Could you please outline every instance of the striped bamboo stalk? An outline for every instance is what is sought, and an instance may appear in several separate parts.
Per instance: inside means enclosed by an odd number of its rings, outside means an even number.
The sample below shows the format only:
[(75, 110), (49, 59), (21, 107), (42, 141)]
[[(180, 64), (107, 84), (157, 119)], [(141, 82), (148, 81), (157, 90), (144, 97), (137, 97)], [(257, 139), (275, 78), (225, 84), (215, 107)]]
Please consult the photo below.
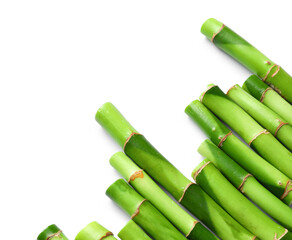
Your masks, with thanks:
[(225, 125), (198, 100), (196, 100), (189, 104), (185, 110), (185, 111), (199, 126), (206, 134), (214, 144), (220, 148), (241, 166), (252, 174), (268, 189), (275, 195), (288, 205), (292, 204), (292, 181), (284, 174), (253, 151), (234, 135), (232, 133)]
[(110, 162), (113, 167), (134, 187), (136, 191), (153, 204), (165, 217), (185, 235), (188, 239), (199, 240), (213, 240), (218, 239), (210, 232), (199, 222), (191, 216), (185, 211), (166, 194), (149, 176), (145, 171), (140, 168), (129, 158), (122, 152), (118, 152), (111, 157)]
[(96, 119), (113, 137), (124, 149), (124, 151), (139, 167), (143, 169), (160, 184), (177, 200), (185, 207), (205, 224), (216, 234), (222, 239), (236, 239), (240, 240), (253, 239), (254, 236), (244, 228), (229, 215), (197, 185), (193, 183), (182, 174), (147, 141), (145, 137), (137, 132), (114, 106), (110, 103), (105, 103), (97, 112)]
[[(218, 203), (232, 216), (239, 222), (247, 229), (252, 232), (262, 240), (281, 239), (292, 239), (292, 234), (286, 229), (275, 222), (267, 216), (253, 204), (236, 189), (220, 172), (208, 159), (206, 159), (198, 165), (195, 169), (193, 173), (193, 177), (196, 182)], [(243, 190), (245, 187), (243, 181)], [(250, 181), (247, 178), (246, 181)]]
[(281, 171), (290, 178), (292, 178), (292, 153), (281, 144), (272, 134), (262, 127), (247, 113), (227, 96), (223, 93), (219, 87), (214, 85), (210, 85), (208, 89), (202, 94), (201, 98), (201, 102), (208, 108), (216, 115), (220, 118), (241, 136), (245, 142), (246, 142), (255, 150), (265, 159)]
[(245, 40), (222, 23), (212, 18), (209, 19), (202, 25), (201, 32), (209, 39), (219, 48), (231, 56), (259, 77), (265, 82), (273, 88), (282, 96), (292, 103), (292, 79), (290, 75), (282, 68), (276, 64)]

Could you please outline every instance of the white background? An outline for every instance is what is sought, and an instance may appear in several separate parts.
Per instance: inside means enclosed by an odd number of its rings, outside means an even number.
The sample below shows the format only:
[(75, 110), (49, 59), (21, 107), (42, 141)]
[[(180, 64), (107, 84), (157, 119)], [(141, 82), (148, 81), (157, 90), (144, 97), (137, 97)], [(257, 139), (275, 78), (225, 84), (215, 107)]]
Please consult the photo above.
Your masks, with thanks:
[(225, 91), (236, 83), (242, 84), (250, 73), (211, 44), (200, 32), (201, 25), (208, 17), (214, 17), (222, 21), (260, 49), (270, 58), (283, 66), (288, 72), (292, 72), (291, 53), (291, 1), (169, 1), (120, 1), (60, 1), (7, 1), (0, 1), (0, 144), (0, 182), (1, 192), (0, 205), (1, 239), (34, 239), (49, 224), (56, 223), (70, 239), (74, 239), (79, 230), (92, 221), (97, 220), (116, 234), (130, 218), (103, 194), (107, 187), (120, 176), (109, 164), (108, 159), (120, 148), (94, 120), (95, 112), (103, 103), (110, 101), (116, 105), (138, 131), (142, 133), (180, 170), (187, 176), (202, 159), (195, 150), (206, 137), (184, 112), (184, 108), (202, 92), (209, 83), (218, 84)]

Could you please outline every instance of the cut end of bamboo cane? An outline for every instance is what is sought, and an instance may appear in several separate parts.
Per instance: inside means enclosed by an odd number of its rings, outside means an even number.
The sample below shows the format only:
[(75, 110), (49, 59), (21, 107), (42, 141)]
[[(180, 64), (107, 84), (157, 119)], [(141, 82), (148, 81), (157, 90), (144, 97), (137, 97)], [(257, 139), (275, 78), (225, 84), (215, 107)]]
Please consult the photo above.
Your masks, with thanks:
[(207, 92), (212, 88), (218, 85), (213, 84), (209, 84), (208, 86), (207, 84), (207, 89), (201, 94), (199, 98), (202, 103), (203, 101), (203, 99), (206, 93)]
[(134, 128), (124, 117), (119, 111), (112, 103), (108, 102), (104, 104), (98, 109), (98, 110), (95, 116), (96, 121), (116, 140), (119, 145), (123, 147), (129, 136), (134, 133), (138, 133)]
[(60, 235), (62, 232), (57, 226), (53, 224), (53, 225), (48, 226), (46, 229), (41, 232), (37, 238), (37, 240), (46, 240), (52, 238), (52, 237)]
[(75, 239), (76, 240), (100, 240), (104, 239), (109, 236), (113, 236), (113, 233), (108, 230), (96, 222), (92, 222), (89, 224), (78, 233)]
[(213, 18), (211, 18), (204, 22), (204, 23), (201, 28), (201, 32), (211, 41), (213, 40), (215, 35), (218, 34), (218, 33), (224, 24), (217, 20)]
[(194, 170), (193, 169), (192, 176), (195, 182), (196, 182), (196, 179), (197, 177), (207, 165), (211, 163), (208, 159), (204, 159)]
[(186, 107), (184, 111), (187, 115), (191, 116), (192, 114), (191, 113), (193, 112), (192, 107), (193, 105), (197, 105), (199, 103), (197, 102), (201, 102), (199, 100), (195, 100), (193, 101)]
[(237, 84), (236, 84), (231, 87), (229, 89), (226, 93), (227, 96), (230, 92), (231, 91), (233, 91), (231, 90), (239, 87), (241, 87)]

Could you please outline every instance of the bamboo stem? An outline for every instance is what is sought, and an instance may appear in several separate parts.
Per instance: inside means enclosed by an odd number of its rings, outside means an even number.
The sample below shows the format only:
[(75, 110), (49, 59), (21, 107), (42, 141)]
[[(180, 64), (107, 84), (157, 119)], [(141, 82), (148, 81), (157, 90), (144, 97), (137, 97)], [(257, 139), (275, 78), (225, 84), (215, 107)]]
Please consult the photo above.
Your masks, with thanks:
[(292, 126), (288, 123), (280, 116), (276, 113), (260, 102), (255, 99), (255, 98), (245, 91), (238, 85), (234, 85), (228, 92), (227, 94), (231, 99), (248, 113), (252, 117), (260, 124), (270, 132), (281, 142), (291, 151), (292, 149)]
[(57, 226), (53, 224), (53, 225), (48, 226), (47, 228), (40, 233), (37, 239), (38, 240), (68, 240), (68, 238), (63, 234), (62, 230), (57, 227)]
[(258, 50), (245, 40), (222, 23), (212, 18), (209, 19), (202, 25), (201, 32), (209, 39), (218, 47), (242, 64), (252, 72), (273, 88), (288, 101), (292, 104), (292, 79), (290, 75), (282, 68), (278, 65), (273, 62)]
[(282, 172), (290, 178), (292, 178), (292, 153), (288, 150), (271, 134), (263, 128), (247, 113), (222, 92), (218, 86), (214, 85), (206, 91), (201, 99), (202, 103), (240, 135), (246, 143), (247, 143), (261, 155), (265, 159)]
[(110, 198), (115, 202), (126, 212), (130, 215), (132, 220), (140, 226), (150, 235), (155, 239), (167, 240), (171, 239), (178, 240), (185, 240), (186, 238), (165, 218), (150, 202), (145, 199), (129, 186), (123, 179), (120, 179), (115, 182), (107, 189), (106, 194)]
[(98, 223), (96, 222), (92, 222), (89, 224), (78, 233), (75, 239), (76, 240), (116, 240), (116, 239), (113, 235), (113, 233), (108, 230)]
[(147, 173), (140, 168), (129, 158), (122, 152), (118, 152), (112, 156), (110, 160), (110, 164), (133, 186), (137, 192), (152, 203), (165, 217), (185, 235), (189, 239), (205, 240), (212, 239), (217, 239), (214, 235), (207, 230), (204, 226), (186, 212), (165, 193), (149, 176)]
[(136, 223), (132, 220), (130, 220), (125, 226), (118, 234), (118, 237), (122, 240), (151, 240), (151, 239)]
[(254, 97), (272, 110), (283, 118), (292, 125), (292, 106), (286, 101), (276, 92), (266, 84), (260, 80), (257, 76), (253, 75), (247, 79), (244, 83), (242, 87), (244, 90), (248, 92)]
[[(253, 151), (237, 138), (225, 125), (198, 100), (196, 100), (189, 104), (185, 110), (185, 111), (199, 126), (206, 134), (208, 138), (210, 138), (213, 143), (219, 147), (235, 161), (245, 169), (255, 176), (263, 185), (279, 198), (281, 198), (285, 192), (287, 184), (291, 181), (289, 178)], [(289, 192), (283, 200), (288, 205), (292, 204), (292, 192)], [(292, 189), (292, 185), (289, 189), (288, 190)], [(233, 181), (228, 177), (231, 182)]]
[(290, 231), (292, 231), (292, 209), (288, 206), (284, 204), (281, 200), (276, 197), (259, 183), (253, 176), (242, 168), (215, 145), (209, 140), (205, 140), (200, 146), (198, 150), (200, 154), (201, 154), (214, 164), (231, 183), (245, 195), (250, 199), (273, 218), (283, 225)]
[[(139, 167), (143, 169), (169, 192), (177, 200), (193, 214), (204, 223), (216, 234), (222, 239), (236, 239), (241, 240), (252, 239), (254, 236), (233, 219), (213, 200), (201, 189), (198, 185), (194, 184), (181, 173), (149, 143), (143, 135), (131, 134), (125, 142), (124, 151)], [(115, 136), (115, 124), (116, 118), (112, 118), (111, 115), (115, 116), (117, 111), (111, 107), (107, 110), (103, 110), (102, 113), (97, 114), (97, 121), (109, 132)], [(103, 121), (100, 121), (100, 117), (108, 119), (111, 123), (109, 124), (103, 124)], [(103, 109), (108, 107), (108, 102), (101, 107)], [(121, 113), (119, 117), (123, 118)], [(108, 116), (100, 116), (105, 114)], [(116, 113), (111, 113), (112, 110)]]
[[(285, 239), (292, 239), (291, 233), (288, 233), (286, 229), (276, 223), (261, 211), (238, 191), (220, 172), (207, 158), (200, 164), (196, 168), (193, 173), (195, 181), (218, 203), (232, 216), (245, 227), (250, 231), (263, 240), (267, 240), (272, 239), (276, 236), (276, 240), (281, 236), (285, 236)], [(251, 178), (247, 178), (245, 183), (247, 183)]]

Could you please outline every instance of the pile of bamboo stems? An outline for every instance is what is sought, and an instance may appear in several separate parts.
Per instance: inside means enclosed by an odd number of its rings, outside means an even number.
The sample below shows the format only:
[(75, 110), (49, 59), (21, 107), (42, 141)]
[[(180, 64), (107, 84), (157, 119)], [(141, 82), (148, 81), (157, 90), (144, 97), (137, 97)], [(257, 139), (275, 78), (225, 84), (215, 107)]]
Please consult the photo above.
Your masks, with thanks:
[[(185, 239), (202, 240), (214, 240), (219, 238), (225, 240), (252, 240), (256, 239), (269, 240), (292, 240), (292, 169), (292, 78), (278, 65), (273, 62), (254, 47), (222, 23), (214, 19), (209, 19), (202, 26), (201, 32), (218, 47), (237, 60), (255, 74), (246, 80), (242, 87), (235, 85), (230, 88), (226, 94), (216, 85), (210, 84), (205, 92), (199, 98), (188, 105), (185, 111), (209, 137), (198, 147), (198, 152), (205, 158), (192, 172), (193, 182), (186, 177), (161, 154), (147, 139), (132, 126), (113, 104), (107, 102), (99, 108), (96, 114), (96, 120), (113, 138), (121, 147), (123, 151), (114, 154), (110, 159), (110, 163), (121, 175), (124, 179), (118, 179), (106, 190), (106, 195), (129, 215), (129, 221), (117, 236), (123, 240), (151, 239), (166, 240), (181, 240)], [(75, 240), (111, 240), (116, 239), (111, 232), (96, 222), (92, 222), (77, 234)], [(38, 240), (69, 240), (56, 225), (51, 225), (39, 235)]]

